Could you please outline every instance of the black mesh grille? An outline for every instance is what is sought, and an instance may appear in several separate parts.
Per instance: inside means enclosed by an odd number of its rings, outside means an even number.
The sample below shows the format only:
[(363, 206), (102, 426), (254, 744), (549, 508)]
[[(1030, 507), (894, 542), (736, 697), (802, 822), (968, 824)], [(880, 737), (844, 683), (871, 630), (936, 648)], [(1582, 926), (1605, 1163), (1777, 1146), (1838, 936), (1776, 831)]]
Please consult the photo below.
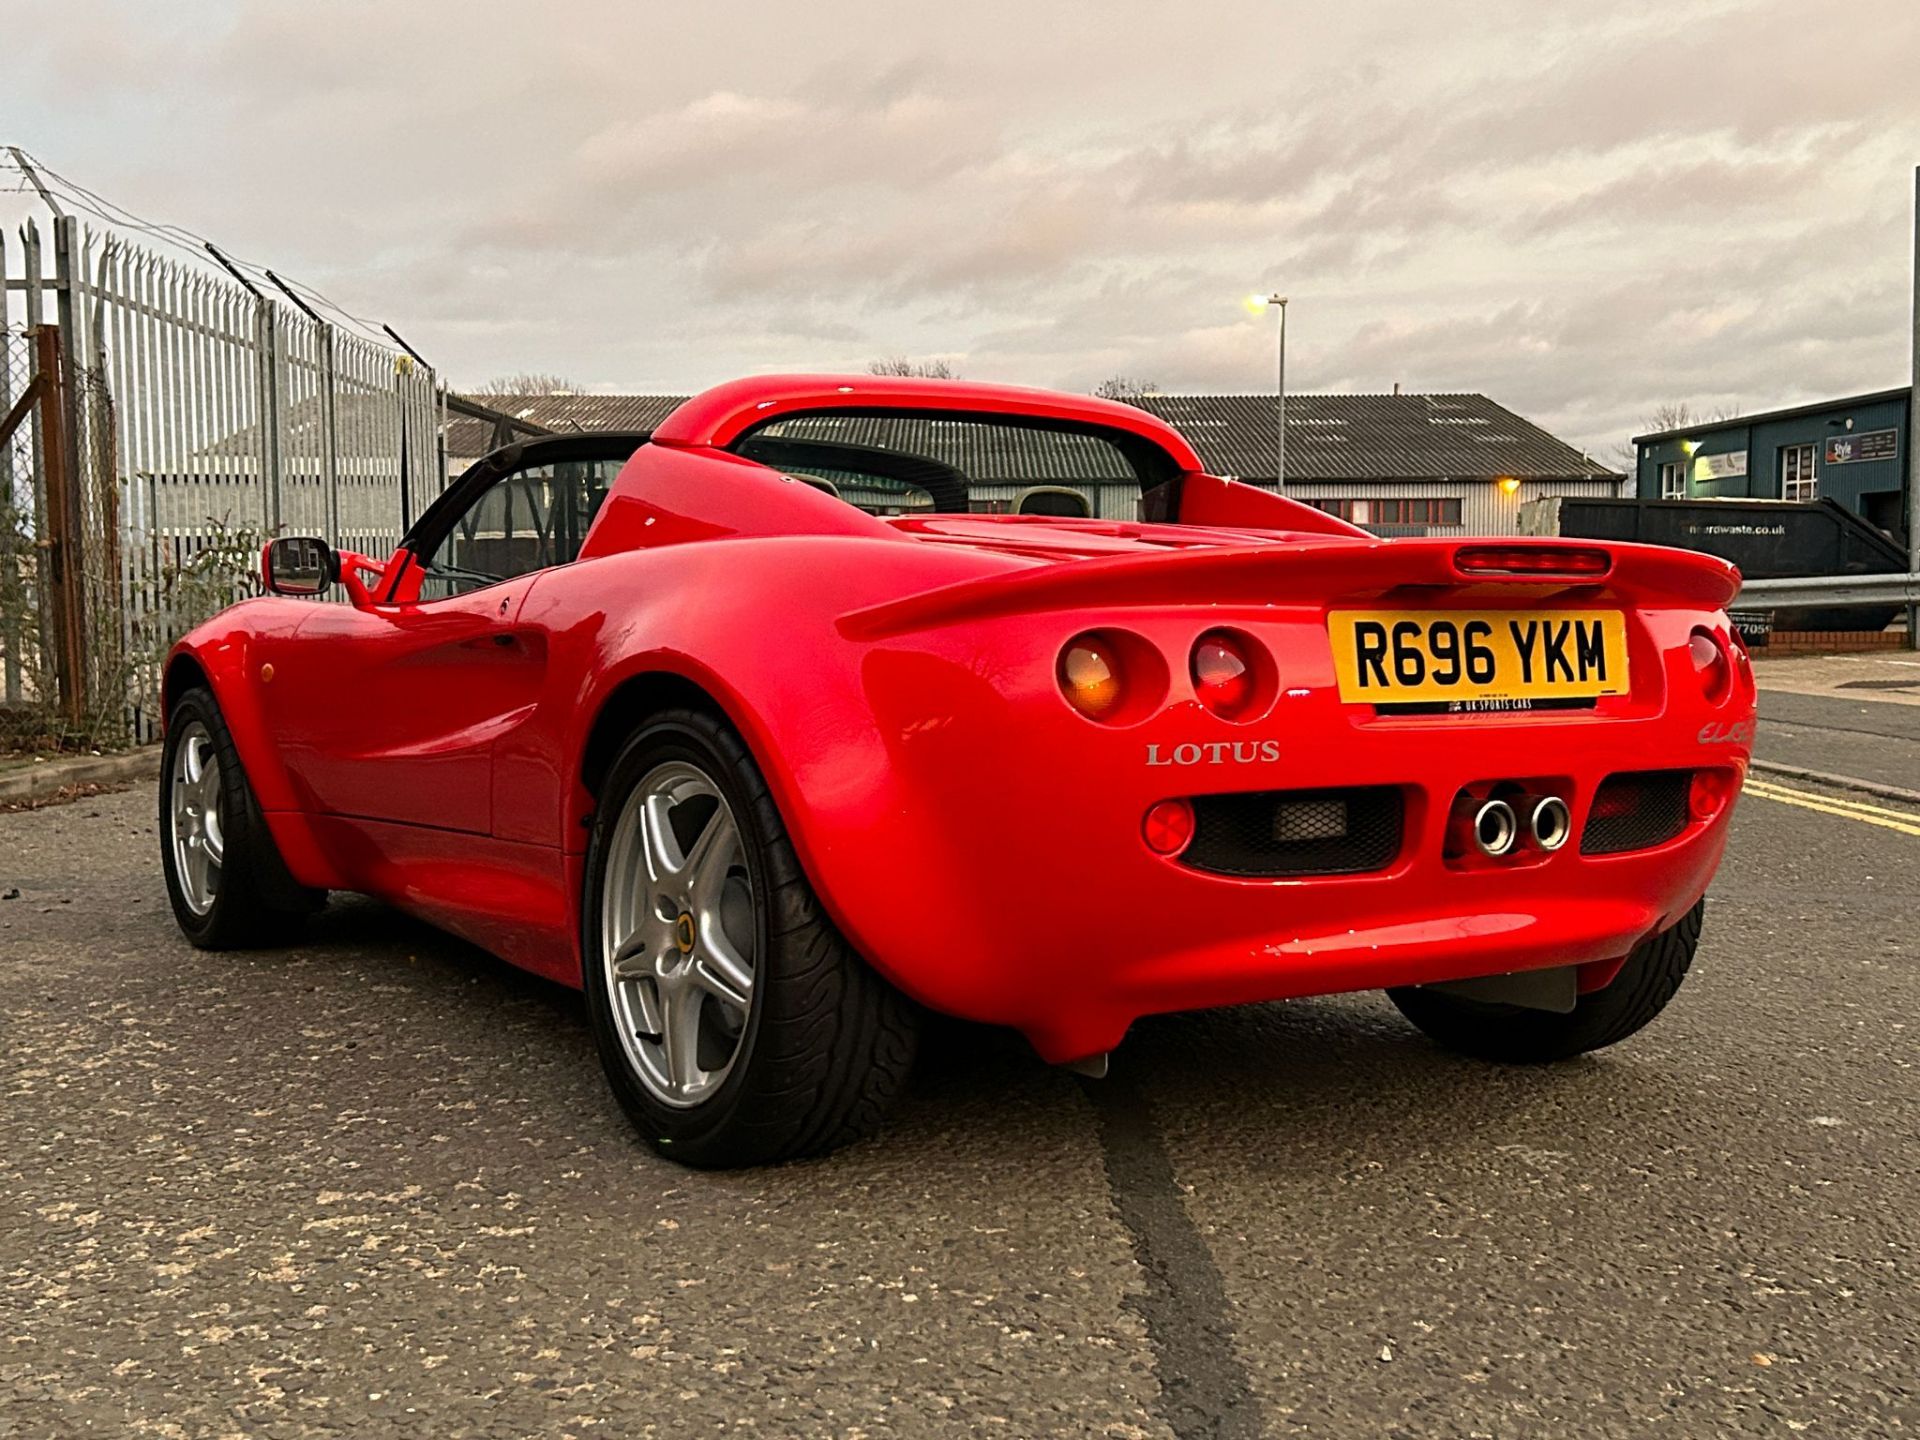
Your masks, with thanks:
[(1597, 791), (1582, 837), (1581, 853), (1589, 855), (1616, 854), (1649, 848), (1663, 843), (1680, 834), (1688, 822), (1688, 795), (1692, 771), (1627, 772), (1608, 777)]
[(1184, 863), (1201, 870), (1236, 876), (1292, 876), (1349, 874), (1380, 870), (1392, 861), (1400, 847), (1403, 819), (1403, 794), (1395, 787), (1262, 792), (1194, 797), (1195, 837), (1181, 857)]

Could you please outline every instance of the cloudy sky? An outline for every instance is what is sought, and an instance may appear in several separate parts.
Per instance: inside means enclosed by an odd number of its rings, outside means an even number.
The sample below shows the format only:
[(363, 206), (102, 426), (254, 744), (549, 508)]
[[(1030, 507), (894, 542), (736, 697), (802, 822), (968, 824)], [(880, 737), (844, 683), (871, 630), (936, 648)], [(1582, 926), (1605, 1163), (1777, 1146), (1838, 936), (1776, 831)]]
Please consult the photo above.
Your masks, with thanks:
[(881, 354), (947, 358), (965, 376), (1084, 389), (1118, 372), (1173, 390), (1256, 390), (1271, 386), (1272, 323), (1240, 308), (1249, 289), (1288, 292), (1290, 390), (1481, 390), (1607, 459), (1658, 404), (1754, 408), (1905, 382), (1912, 201), (1920, 144), (1920, 5), (1911, 0), (1728, 0), (1143, 4), (1017, 3), (498, 3), (13, 0), (0, 135), (101, 195), (315, 284), (356, 313), (389, 321), (460, 386), (523, 369), (558, 372), (593, 390), (688, 390), (750, 370), (860, 367)]

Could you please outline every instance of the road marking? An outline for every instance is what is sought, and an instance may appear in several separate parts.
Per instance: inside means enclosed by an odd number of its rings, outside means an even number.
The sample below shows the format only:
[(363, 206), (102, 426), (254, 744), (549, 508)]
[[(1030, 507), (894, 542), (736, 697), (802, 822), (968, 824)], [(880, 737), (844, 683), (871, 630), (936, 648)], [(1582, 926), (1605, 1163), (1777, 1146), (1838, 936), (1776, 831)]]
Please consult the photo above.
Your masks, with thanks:
[(1912, 826), (1920, 826), (1920, 815), (1908, 810), (1890, 810), (1882, 804), (1869, 804), (1864, 801), (1850, 801), (1838, 795), (1826, 795), (1810, 789), (1796, 789), (1777, 780), (1754, 780), (1748, 782), (1765, 789), (1771, 789), (1825, 804), (1837, 804), (1841, 810), (1859, 810), (1864, 814), (1877, 814), (1891, 820), (1903, 820)]
[(1757, 786), (1763, 791), (1770, 790), (1852, 811), (1875, 815), (1907, 823), (1920, 824), (1920, 814), (1910, 810), (1895, 810), (1853, 799), (1796, 789), (1776, 780), (1762, 778), (1749, 781), (1750, 786)]
[(1826, 796), (1820, 796), (1749, 778), (1744, 788), (1745, 793), (1810, 810), (1877, 826), (1920, 838), (1920, 815), (1889, 810)]

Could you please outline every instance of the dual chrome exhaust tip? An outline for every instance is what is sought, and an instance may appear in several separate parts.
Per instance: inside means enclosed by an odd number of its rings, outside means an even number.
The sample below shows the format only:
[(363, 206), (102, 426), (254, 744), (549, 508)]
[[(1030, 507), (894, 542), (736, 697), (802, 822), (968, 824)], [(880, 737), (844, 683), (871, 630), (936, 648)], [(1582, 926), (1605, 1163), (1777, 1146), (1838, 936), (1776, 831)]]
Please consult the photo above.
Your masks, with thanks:
[(1473, 845), (1482, 854), (1490, 858), (1498, 858), (1511, 853), (1522, 840), (1541, 853), (1551, 853), (1563, 847), (1571, 835), (1571, 816), (1566, 802), (1558, 796), (1522, 796), (1516, 805), (1498, 797), (1479, 802), (1471, 814), (1470, 833)]

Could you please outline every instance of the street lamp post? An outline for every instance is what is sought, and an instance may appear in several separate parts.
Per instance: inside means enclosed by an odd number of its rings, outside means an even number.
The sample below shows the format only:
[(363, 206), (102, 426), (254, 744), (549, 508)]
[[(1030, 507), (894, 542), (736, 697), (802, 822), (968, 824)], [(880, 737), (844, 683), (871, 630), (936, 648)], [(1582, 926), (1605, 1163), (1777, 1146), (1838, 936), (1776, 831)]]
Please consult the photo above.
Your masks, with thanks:
[(1248, 307), (1256, 312), (1265, 308), (1277, 308), (1279, 313), (1277, 338), (1276, 380), (1277, 444), (1276, 489), (1284, 492), (1286, 480), (1286, 386), (1285, 381), (1287, 296), (1277, 293), (1249, 296)]

